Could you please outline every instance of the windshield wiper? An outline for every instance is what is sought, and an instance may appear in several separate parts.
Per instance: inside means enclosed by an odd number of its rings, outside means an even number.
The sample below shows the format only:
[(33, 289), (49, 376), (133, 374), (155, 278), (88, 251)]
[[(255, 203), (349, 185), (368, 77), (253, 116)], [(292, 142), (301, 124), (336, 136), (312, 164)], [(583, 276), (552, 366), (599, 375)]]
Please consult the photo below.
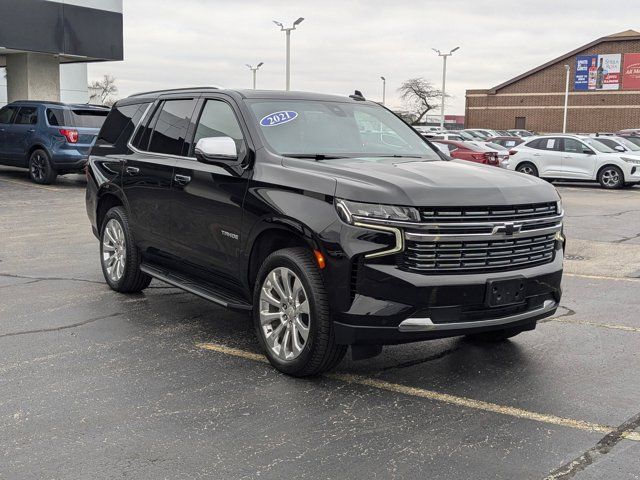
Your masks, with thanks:
[(283, 156), (301, 159), (313, 159), (317, 161), (323, 160), (340, 159), (347, 158), (349, 157), (327, 154), (283, 154)]

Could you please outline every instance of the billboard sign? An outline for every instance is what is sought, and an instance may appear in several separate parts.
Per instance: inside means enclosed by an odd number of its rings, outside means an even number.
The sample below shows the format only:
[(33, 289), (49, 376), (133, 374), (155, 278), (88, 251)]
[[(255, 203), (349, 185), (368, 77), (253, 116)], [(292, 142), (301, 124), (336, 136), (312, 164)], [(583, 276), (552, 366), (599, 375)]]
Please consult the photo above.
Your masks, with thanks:
[(624, 55), (624, 65), (622, 73), (622, 88), (625, 89), (640, 90), (640, 53), (630, 53)]
[(620, 89), (622, 64), (621, 60), (622, 54), (604, 54), (602, 55), (585, 55), (577, 56), (576, 61), (576, 68), (574, 80), (574, 88), (576, 91), (593, 90), (616, 90)]

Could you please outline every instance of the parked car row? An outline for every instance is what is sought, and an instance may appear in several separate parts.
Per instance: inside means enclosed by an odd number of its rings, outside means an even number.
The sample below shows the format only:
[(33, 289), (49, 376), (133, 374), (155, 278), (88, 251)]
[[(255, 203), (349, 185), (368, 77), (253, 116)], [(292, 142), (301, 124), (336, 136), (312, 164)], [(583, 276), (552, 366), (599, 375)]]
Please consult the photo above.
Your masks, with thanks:
[(511, 160), (508, 167), (519, 172), (551, 180), (558, 179), (577, 181), (598, 181), (603, 188), (614, 189), (640, 184), (640, 137), (597, 137), (563, 134), (565, 135), (548, 135), (534, 137), (510, 150)]
[(51, 184), (60, 175), (84, 171), (88, 154), (109, 112), (109, 108), (84, 104), (67, 104), (52, 102), (18, 101), (10, 104), (0, 109), (0, 164), (28, 168), (31, 179), (38, 184)]

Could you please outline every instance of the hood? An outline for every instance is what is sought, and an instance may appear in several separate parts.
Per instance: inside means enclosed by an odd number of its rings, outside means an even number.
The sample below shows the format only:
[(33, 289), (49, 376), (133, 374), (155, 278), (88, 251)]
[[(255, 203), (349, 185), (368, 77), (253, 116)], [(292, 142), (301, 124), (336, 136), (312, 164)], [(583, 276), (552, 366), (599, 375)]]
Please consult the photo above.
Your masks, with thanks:
[(557, 201), (560, 197), (554, 187), (544, 180), (501, 168), (483, 165), (461, 160), (445, 161), (422, 161), (417, 159), (397, 158), (351, 158), (345, 159), (328, 160), (308, 163), (308, 169), (336, 178), (336, 197), (355, 201), (413, 206), (463, 206), (486, 205), (509, 205)]

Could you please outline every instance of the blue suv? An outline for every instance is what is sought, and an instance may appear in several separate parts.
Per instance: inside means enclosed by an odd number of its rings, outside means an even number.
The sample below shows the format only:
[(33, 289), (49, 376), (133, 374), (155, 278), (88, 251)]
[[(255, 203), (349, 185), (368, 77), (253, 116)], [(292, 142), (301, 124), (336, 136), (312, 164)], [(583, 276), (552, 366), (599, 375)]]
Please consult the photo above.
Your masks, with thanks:
[(66, 104), (54, 102), (26, 101), (16, 101), (0, 109), (0, 164), (28, 168), (31, 179), (38, 184), (49, 184), (55, 181), (57, 175), (80, 172), (84, 170), (89, 152), (110, 109), (102, 106)]

